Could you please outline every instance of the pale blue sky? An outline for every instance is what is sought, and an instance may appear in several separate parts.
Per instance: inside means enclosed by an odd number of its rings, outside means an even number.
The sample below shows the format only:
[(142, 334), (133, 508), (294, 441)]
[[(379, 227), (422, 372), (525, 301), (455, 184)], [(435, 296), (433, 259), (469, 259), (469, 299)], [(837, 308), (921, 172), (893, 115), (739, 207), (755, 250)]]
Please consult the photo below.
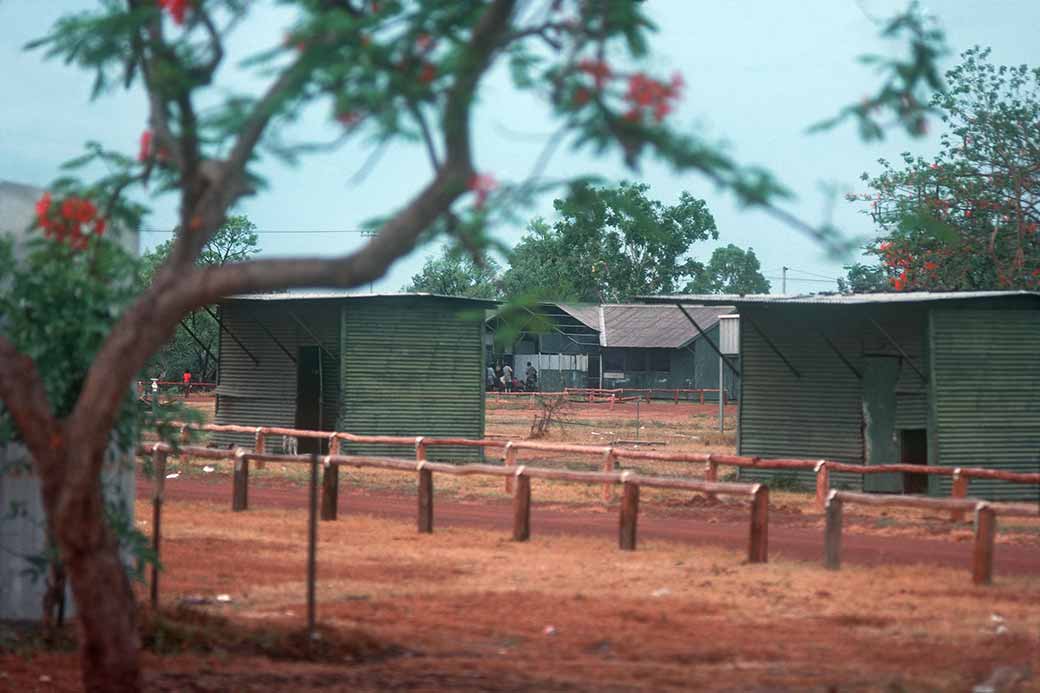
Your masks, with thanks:
[[(903, 6), (895, 0), (715, 1), (649, 0), (647, 6), (661, 29), (654, 43), (654, 72), (682, 71), (687, 87), (681, 108), (673, 116), (676, 126), (705, 128), (710, 135), (728, 141), (739, 160), (768, 167), (799, 197), (787, 207), (809, 222), (819, 222), (828, 212), (827, 186), (837, 191), (833, 218), (849, 236), (870, 234), (869, 220), (840, 198), (845, 191), (861, 189), (857, 176), (865, 170), (875, 171), (877, 157), (893, 158), (906, 149), (928, 156), (936, 149), (938, 126), (924, 140), (913, 140), (894, 132), (881, 144), (860, 143), (852, 124), (821, 134), (805, 135), (806, 127), (876, 89), (878, 81), (854, 59), (862, 53), (895, 51), (902, 46), (881, 42), (867, 14), (882, 17)], [(88, 0), (0, 0), (0, 85), (5, 96), (0, 115), (0, 178), (44, 186), (57, 175), (59, 163), (80, 153), (83, 141), (93, 139), (133, 154), (147, 117), (142, 92), (119, 93), (89, 104), (90, 75), (20, 50), (24, 43), (43, 34), (60, 13), (89, 6)], [(397, 207), (429, 178), (429, 167), (421, 148), (403, 145), (388, 151), (377, 168), (359, 185), (348, 184), (367, 154), (362, 147), (351, 145), (332, 153), (308, 157), (295, 169), (270, 160), (262, 165), (270, 190), (243, 202), (240, 208), (262, 229), (349, 229)], [(582, 173), (647, 182), (654, 197), (672, 203), (683, 189), (705, 199), (716, 218), (721, 242), (754, 247), (777, 291), (782, 264), (798, 269), (789, 276), (788, 291), (833, 290), (833, 284), (810, 282), (808, 272), (835, 278), (841, 265), (796, 231), (762, 214), (738, 209), (730, 197), (694, 174), (679, 176), (660, 166), (648, 165), (638, 174), (627, 172), (617, 159), (578, 156), (562, 150), (547, 171), (552, 178)], [(1040, 65), (1040, 3), (1033, 0), (934, 0), (927, 8), (938, 16), (953, 53), (944, 63), (951, 66), (959, 52), (975, 44), (992, 47), (996, 63)], [(521, 180), (530, 169), (550, 128), (544, 109), (529, 97), (512, 92), (503, 74), (497, 73), (485, 86), (476, 120), (477, 167), (503, 180)], [(235, 58), (280, 42), (290, 17), (284, 9), (256, 0), (261, 10), (238, 30), (231, 45)], [(357, 234), (262, 235), (264, 255), (332, 254), (345, 252), (363, 242)], [(375, 290), (398, 290), (432, 250), (426, 247), (396, 264)], [(331, 139), (340, 131), (323, 106), (309, 113), (303, 124), (315, 139)], [(170, 201), (161, 201), (148, 221), (149, 229), (169, 228), (176, 218)], [(229, 68), (236, 90), (262, 84)], [(512, 245), (523, 228), (500, 228), (497, 234)], [(706, 260), (716, 243), (700, 243), (691, 251)], [(530, 215), (547, 214), (552, 206), (547, 196)], [(167, 236), (149, 233), (142, 240), (147, 248)]]

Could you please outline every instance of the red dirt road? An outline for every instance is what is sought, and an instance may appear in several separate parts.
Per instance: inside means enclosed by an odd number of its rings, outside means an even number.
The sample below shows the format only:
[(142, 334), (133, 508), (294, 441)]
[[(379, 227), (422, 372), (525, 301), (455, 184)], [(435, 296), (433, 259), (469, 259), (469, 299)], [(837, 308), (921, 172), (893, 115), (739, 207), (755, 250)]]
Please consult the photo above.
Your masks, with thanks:
[[(704, 506), (678, 510), (645, 504), (641, 509), (638, 532), (641, 541), (658, 539), (681, 543), (715, 545), (740, 550), (746, 549), (748, 534), (746, 512), (738, 506)], [(921, 564), (970, 569), (971, 542), (871, 535), (847, 532), (843, 538), (842, 561), (858, 565)], [(576, 534), (594, 536), (616, 542), (618, 521), (614, 512), (591, 507), (567, 509), (539, 507), (536, 502), (532, 509), (532, 534)], [(773, 558), (817, 562), (822, 560), (822, 529), (805, 526), (805, 516), (772, 509), (770, 515), (769, 555)], [(436, 498), (434, 526), (491, 529), (511, 533), (512, 513), (510, 501), (461, 502)], [(416, 516), (416, 497), (341, 487), (339, 513), (357, 513), (414, 523)], [(230, 505), (230, 482), (228, 477), (210, 480), (183, 478), (166, 482), (166, 501), (205, 501)], [(1040, 553), (1034, 545), (1000, 544), (996, 547), (995, 575), (1040, 575)], [(249, 486), (250, 506), (307, 509), (307, 489), (286, 483), (270, 484)], [(138, 479), (137, 497), (147, 499), (152, 491), (149, 481)]]

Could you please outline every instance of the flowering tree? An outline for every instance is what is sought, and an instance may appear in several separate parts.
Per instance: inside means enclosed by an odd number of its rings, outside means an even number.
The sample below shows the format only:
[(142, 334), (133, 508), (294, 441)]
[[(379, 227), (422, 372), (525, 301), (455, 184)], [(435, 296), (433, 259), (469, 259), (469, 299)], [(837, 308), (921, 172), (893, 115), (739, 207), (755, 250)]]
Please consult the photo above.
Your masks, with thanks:
[[(627, 0), (473, 0), (284, 0), (297, 11), (282, 45), (268, 47), (247, 62), (268, 85), (257, 94), (235, 94), (217, 82), (231, 35), (256, 4), (247, 0), (101, 0), (95, 10), (62, 17), (49, 35), (30, 45), (93, 73), (96, 97), (110, 90), (142, 83), (150, 109), (135, 157), (93, 146), (75, 164), (105, 163), (106, 176), (89, 184), (64, 178), (41, 203), (38, 227), (70, 252), (79, 251), (108, 226), (134, 226), (143, 211), (126, 200), (128, 190), (172, 191), (179, 200), (179, 234), (148, 287), (127, 308), (111, 303), (106, 314), (116, 318), (97, 345), (86, 344), (91, 361), (66, 412), (48, 398), (46, 364), (34, 360), (32, 348), (0, 335), (0, 395), (42, 481), (43, 502), (79, 608), (84, 682), (90, 691), (135, 690), (141, 685), (133, 597), (118, 557), (113, 532), (104, 521), (99, 479), (104, 453), (128, 387), (151, 354), (170, 338), (183, 315), (229, 294), (305, 286), (357, 287), (379, 278), (392, 262), (410, 251), (422, 234), (441, 229), (476, 249), (485, 243), (484, 225), (505, 207), (528, 199), (534, 182), (498, 186), (491, 174), (478, 172), (470, 123), (480, 85), (495, 62), (507, 61), (515, 88), (548, 104), (561, 130), (578, 148), (600, 152), (616, 148), (633, 169), (651, 155), (682, 172), (699, 172), (740, 198), (825, 241), (833, 239), (835, 230), (802, 222), (775, 206), (785, 193), (769, 173), (737, 164), (718, 146), (672, 128), (667, 118), (684, 88), (679, 77), (657, 77), (644, 68), (651, 28), (640, 3)], [(296, 259), (254, 259), (221, 265), (201, 265), (196, 262), (236, 201), (256, 189), (260, 148), (290, 159), (316, 148), (312, 143), (289, 145), (293, 122), (309, 108), (324, 108), (341, 125), (343, 142), (418, 142), (428, 155), (432, 176), (414, 195), (376, 224), (374, 237), (362, 248), (345, 256)], [(911, 68), (930, 58), (916, 49), (909, 60), (891, 64), (891, 77), (876, 105), (886, 107), (919, 94), (923, 85)], [(934, 39), (905, 22), (893, 30), (907, 32), (914, 46)], [(894, 111), (902, 124), (912, 129), (917, 107)], [(54, 262), (70, 262), (67, 251)]]
[(863, 176), (873, 192), (861, 195), (850, 193), (849, 199), (864, 205), (881, 233), (867, 250), (878, 257), (892, 290), (1040, 289), (1040, 68), (995, 66), (988, 61), (989, 51), (976, 48), (963, 53), (961, 64), (946, 74), (952, 89), (932, 99), (946, 126), (939, 155), (930, 161), (906, 153), (900, 168), (882, 160), (882, 173), (875, 177)]

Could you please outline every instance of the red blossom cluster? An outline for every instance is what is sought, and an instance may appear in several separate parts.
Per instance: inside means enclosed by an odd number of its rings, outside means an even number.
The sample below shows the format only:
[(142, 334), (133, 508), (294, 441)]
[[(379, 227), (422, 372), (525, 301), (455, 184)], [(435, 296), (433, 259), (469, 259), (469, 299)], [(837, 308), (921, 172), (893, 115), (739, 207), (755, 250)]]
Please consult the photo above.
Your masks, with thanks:
[(611, 68), (606, 62), (601, 60), (584, 59), (578, 62), (578, 69), (592, 77), (597, 89), (602, 89), (608, 80), (613, 76)]
[[(935, 260), (913, 256), (907, 248), (886, 241), (878, 244), (878, 250), (882, 255), (884, 264), (892, 270), (898, 270), (899, 274), (889, 278), (889, 283), (895, 291), (903, 291), (912, 287), (916, 280), (919, 285), (924, 278), (924, 284), (933, 283), (938, 278), (937, 274), (940, 266)], [(941, 251), (928, 252), (926, 256), (931, 256), (948, 254), (948, 249), (945, 253)]]
[(106, 227), (106, 220), (98, 215), (98, 211), (94, 204), (87, 199), (71, 196), (64, 199), (59, 204), (55, 204), (50, 193), (46, 191), (36, 203), (37, 225), (43, 229), (45, 236), (67, 244), (74, 249), (81, 250), (86, 248), (91, 234), (98, 237), (104, 234)]
[(624, 99), (630, 104), (630, 108), (625, 115), (626, 119), (632, 121), (641, 121), (646, 112), (651, 112), (657, 122), (661, 122), (673, 109), (673, 104), (680, 96), (683, 85), (682, 77), (678, 73), (674, 74), (668, 83), (656, 80), (642, 73), (638, 73), (629, 77), (628, 88)]
[(187, 10), (192, 5), (192, 0), (157, 0), (157, 4), (163, 9), (167, 11), (170, 15), (175, 24), (180, 25), (184, 23)]
[(498, 183), (492, 174), (485, 173), (473, 175), (468, 184), (468, 189), (472, 191), (476, 194), (476, 208), (482, 208), (491, 192), (498, 188)]
[(151, 130), (146, 129), (142, 133), (140, 137), (138, 159), (139, 162), (146, 162), (151, 155), (152, 145), (152, 140), (153, 136)]
[(420, 83), (425, 85), (433, 82), (437, 75), (437, 70), (435, 65), (427, 61), (424, 61), (421, 66), (418, 75), (418, 80)]

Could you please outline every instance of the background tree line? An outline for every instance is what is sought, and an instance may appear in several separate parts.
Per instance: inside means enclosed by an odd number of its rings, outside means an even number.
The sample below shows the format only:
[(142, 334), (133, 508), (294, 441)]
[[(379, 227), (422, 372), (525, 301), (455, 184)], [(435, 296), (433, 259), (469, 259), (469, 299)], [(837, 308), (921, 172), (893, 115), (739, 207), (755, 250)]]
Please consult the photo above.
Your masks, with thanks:
[(719, 234), (714, 219), (704, 201), (682, 192), (677, 203), (670, 206), (649, 197), (646, 184), (622, 183), (616, 186), (575, 185), (567, 196), (554, 200), (555, 220), (534, 219), (517, 245), (508, 254), (508, 266), (503, 269), (492, 257), (471, 254), (460, 247), (445, 247), (439, 256), (430, 257), (404, 290), (485, 298), (549, 300), (596, 303), (621, 302), (652, 294), (689, 293), (769, 293), (770, 286), (752, 249), (744, 250), (732, 244), (716, 249), (706, 263), (691, 256), (690, 247), (698, 241), (718, 240)]

